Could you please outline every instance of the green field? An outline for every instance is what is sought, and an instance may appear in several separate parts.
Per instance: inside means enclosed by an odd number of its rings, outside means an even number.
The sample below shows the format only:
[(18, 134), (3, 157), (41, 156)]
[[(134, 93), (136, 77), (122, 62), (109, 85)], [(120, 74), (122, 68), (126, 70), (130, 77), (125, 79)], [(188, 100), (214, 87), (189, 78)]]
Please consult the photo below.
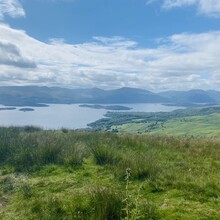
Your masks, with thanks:
[(107, 117), (90, 124), (93, 130), (104, 131), (109, 131), (122, 133), (143, 134), (165, 135), (172, 136), (188, 136), (216, 138), (220, 138), (220, 106), (211, 106), (209, 107), (197, 107), (178, 110), (171, 112), (142, 113), (138, 112), (108, 112), (106, 115)]
[(212, 139), (189, 137), (175, 137), (148, 135), (131, 135), (94, 132), (80, 132), (64, 130), (58, 131), (44, 131), (29, 127), (23, 128), (0, 128), (0, 219), (5, 220), (32, 220), (81, 219), (101, 220), (110, 219), (114, 220), (121, 219), (130, 220), (139, 219), (160, 219), (167, 220), (174, 219), (191, 220), (210, 219), (215, 220), (220, 219), (220, 145), (219, 139)]
[(196, 116), (177, 118), (168, 120), (165, 122), (158, 122), (154, 129), (148, 129), (151, 128), (152, 122), (148, 123), (129, 123), (117, 126), (112, 126), (112, 129), (116, 129), (120, 132), (139, 133), (145, 133), (161, 135), (173, 135), (188, 136), (207, 137), (211, 137), (220, 138), (220, 114), (218, 113), (217, 113), (205, 116)]

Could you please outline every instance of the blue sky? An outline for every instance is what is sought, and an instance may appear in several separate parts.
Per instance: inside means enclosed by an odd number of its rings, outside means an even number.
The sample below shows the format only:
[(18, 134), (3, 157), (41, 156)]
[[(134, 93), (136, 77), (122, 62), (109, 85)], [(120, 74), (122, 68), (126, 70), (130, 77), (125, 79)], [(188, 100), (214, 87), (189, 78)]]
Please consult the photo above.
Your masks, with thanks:
[(0, 0), (0, 85), (40, 85), (79, 88), (98, 87), (106, 89), (115, 88), (126, 86), (147, 89), (153, 91), (198, 89), (219, 89), (220, 81), (220, 0), (215, 0)]

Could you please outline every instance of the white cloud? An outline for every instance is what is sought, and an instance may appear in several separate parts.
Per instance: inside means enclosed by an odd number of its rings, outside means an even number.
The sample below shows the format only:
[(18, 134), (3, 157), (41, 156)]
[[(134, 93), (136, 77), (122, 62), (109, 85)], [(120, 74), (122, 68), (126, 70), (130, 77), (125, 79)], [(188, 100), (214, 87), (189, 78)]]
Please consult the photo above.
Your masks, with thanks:
[(6, 25), (0, 24), (0, 85), (21, 85), (30, 84), (54, 86), (77, 87), (88, 87), (115, 88), (123, 86), (137, 87), (152, 90), (178, 89), (178, 90), (195, 88), (214, 89), (218, 89), (220, 84), (220, 31), (196, 34), (185, 33), (171, 36), (161, 40), (156, 48), (140, 48), (136, 42), (120, 37), (107, 38), (101, 37), (96, 37), (90, 42), (79, 44), (68, 44), (62, 39), (54, 39), (47, 43), (41, 42), (29, 36), (23, 30), (16, 30)]
[(36, 67), (35, 63), (30, 60), (23, 58), (19, 50), (16, 45), (14, 45), (10, 43), (5, 43), (0, 41), (0, 65), (4, 65), (13, 66), (24, 68), (36, 68)]
[(189, 6), (193, 6), (193, 5), (197, 6), (198, 10), (199, 13), (204, 14), (208, 16), (215, 17), (220, 17), (220, 1), (218, 0), (163, 0), (163, 7), (168, 9), (171, 8)]
[(164, 0), (163, 7), (167, 8), (180, 7), (193, 5), (198, 3), (200, 1), (198, 0)]
[(15, 18), (16, 17), (23, 17), (25, 16), (25, 12), (19, 0), (0, 0), (0, 20), (3, 20), (5, 15), (8, 15)]

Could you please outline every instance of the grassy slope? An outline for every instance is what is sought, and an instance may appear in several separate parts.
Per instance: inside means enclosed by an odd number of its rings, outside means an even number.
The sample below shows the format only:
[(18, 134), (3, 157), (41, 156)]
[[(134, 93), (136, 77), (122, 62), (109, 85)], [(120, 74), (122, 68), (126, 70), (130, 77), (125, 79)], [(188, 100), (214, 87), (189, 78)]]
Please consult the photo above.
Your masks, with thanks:
[(152, 123), (131, 123), (125, 124), (118, 126), (114, 126), (111, 128), (116, 128), (121, 132), (137, 133), (137, 132), (141, 133), (145, 133), (161, 135), (172, 135), (191, 136), (191, 135), (199, 137), (220, 137), (220, 114), (218, 113), (214, 113), (214, 114), (202, 116), (198, 116), (182, 117), (178, 118), (170, 119), (163, 123), (163, 127), (159, 121), (158, 125), (154, 129), (148, 130), (148, 126)]
[(144, 133), (160, 135), (190, 136), (203, 137), (212, 137), (216, 138), (220, 137), (220, 106), (201, 106), (199, 107), (193, 107), (181, 110), (177, 110), (172, 112), (143, 113), (135, 112), (108, 112), (106, 115), (107, 117), (99, 120), (90, 124), (90, 125), (94, 130), (103, 131), (109, 131), (127, 133)]
[[(141, 219), (191, 219), (220, 219), (220, 212), (219, 208), (220, 200), (220, 145), (218, 140), (186, 138), (160, 137), (154, 136), (116, 135), (105, 133), (66, 132), (41, 131), (31, 132), (12, 128), (10, 129), (0, 129), (0, 165), (0, 219), (6, 220), (13, 219), (99, 219)], [(125, 178), (125, 172), (128, 167), (131, 168), (131, 175), (126, 182)]]

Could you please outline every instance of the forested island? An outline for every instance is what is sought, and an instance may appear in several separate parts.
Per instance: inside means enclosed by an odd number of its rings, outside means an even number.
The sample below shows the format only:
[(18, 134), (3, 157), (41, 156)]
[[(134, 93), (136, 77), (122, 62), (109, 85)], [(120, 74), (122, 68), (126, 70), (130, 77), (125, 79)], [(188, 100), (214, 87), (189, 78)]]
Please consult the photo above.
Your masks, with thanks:
[(34, 111), (34, 109), (32, 108), (20, 108), (19, 111), (26, 112)]
[(99, 104), (92, 105), (85, 104), (81, 105), (78, 106), (82, 107), (97, 109), (101, 109), (112, 110), (131, 110), (132, 108), (124, 106), (118, 105), (97, 105)]

